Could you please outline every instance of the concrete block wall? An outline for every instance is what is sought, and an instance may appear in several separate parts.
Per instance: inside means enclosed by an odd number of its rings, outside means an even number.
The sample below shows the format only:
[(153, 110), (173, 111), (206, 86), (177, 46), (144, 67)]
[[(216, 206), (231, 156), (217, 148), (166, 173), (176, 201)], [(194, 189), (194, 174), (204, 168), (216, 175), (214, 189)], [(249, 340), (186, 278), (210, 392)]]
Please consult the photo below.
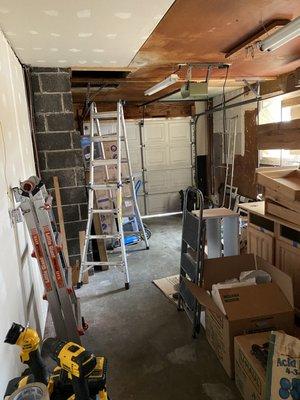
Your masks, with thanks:
[[(31, 73), (36, 129), (36, 138), (41, 177), (48, 189), (53, 189), (53, 176), (58, 176), (63, 207), (64, 220), (71, 267), (80, 257), (78, 232), (86, 229), (87, 209), (87, 200), (84, 177), (84, 171), (82, 153), (80, 146), (80, 133), (74, 127), (73, 101), (71, 92), (70, 73), (69, 69), (55, 68), (32, 68)], [(57, 215), (55, 204), (54, 211)]]

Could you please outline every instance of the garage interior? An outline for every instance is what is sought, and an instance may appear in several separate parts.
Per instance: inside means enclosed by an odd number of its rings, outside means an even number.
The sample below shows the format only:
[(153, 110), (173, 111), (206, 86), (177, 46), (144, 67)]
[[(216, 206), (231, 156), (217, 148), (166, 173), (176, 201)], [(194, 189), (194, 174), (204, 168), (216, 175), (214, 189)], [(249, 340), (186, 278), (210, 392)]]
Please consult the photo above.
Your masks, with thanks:
[(0, 353), (4, 362), (1, 368), (0, 397), (10, 399), (164, 399), (265, 400), (300, 399), (300, 0), (151, 0), (116, 0), (36, 1), (0, 0), (0, 186), (1, 300)]

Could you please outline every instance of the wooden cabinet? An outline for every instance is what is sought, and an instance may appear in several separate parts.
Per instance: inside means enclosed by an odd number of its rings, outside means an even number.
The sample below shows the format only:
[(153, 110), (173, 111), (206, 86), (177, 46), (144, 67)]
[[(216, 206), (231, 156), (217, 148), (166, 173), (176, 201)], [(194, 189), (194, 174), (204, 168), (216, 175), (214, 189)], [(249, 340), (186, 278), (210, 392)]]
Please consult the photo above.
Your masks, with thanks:
[(250, 224), (249, 223), (247, 230), (247, 252), (257, 255), (270, 263), (274, 265), (274, 237), (270, 234), (260, 230), (256, 227)]
[(275, 266), (277, 267), (286, 273), (291, 277), (293, 281), (294, 293), (294, 298), (295, 308), (300, 309), (300, 248), (295, 247), (289, 242), (278, 239), (276, 241), (276, 249)]

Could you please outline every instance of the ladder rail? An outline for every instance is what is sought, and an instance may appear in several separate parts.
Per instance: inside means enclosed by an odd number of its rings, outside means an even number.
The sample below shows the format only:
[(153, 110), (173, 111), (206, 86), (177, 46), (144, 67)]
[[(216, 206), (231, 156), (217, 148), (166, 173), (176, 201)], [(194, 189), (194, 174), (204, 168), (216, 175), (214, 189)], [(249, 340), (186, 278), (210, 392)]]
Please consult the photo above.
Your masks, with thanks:
[[(90, 137), (91, 141), (89, 193), (89, 200), (88, 205), (89, 209), (85, 240), (79, 274), (78, 287), (81, 287), (82, 277), (84, 272), (97, 265), (116, 266), (122, 266), (124, 274), (125, 288), (129, 289), (129, 276), (125, 238), (126, 235), (139, 234), (144, 240), (147, 248), (149, 248), (148, 240), (137, 203), (137, 199), (131, 165), (122, 100), (117, 102), (117, 111), (108, 115), (98, 112), (95, 103), (92, 102), (90, 120)], [(95, 239), (115, 239), (119, 241), (121, 249), (121, 263), (112, 261), (88, 261), (87, 256), (89, 241)], [(118, 234), (111, 234), (91, 235), (92, 221), (95, 214), (106, 216), (114, 216), (117, 226)], [(104, 143), (109, 141), (101, 131), (101, 120), (111, 120), (115, 118), (118, 132), (112, 134), (112, 141), (116, 143), (116, 151), (111, 158), (106, 158), (106, 155)], [(138, 232), (124, 231), (123, 220), (123, 202), (129, 197), (133, 204), (131, 209), (137, 225)], [(110, 204), (109, 210), (96, 209), (94, 202), (97, 190), (102, 191), (107, 191), (107, 200)], [(95, 169), (97, 166), (105, 168), (104, 178), (105, 182), (95, 182)], [(95, 148), (94, 143), (100, 142), (101, 156), (101, 160), (95, 159)], [(128, 183), (130, 188), (131, 196), (123, 196), (124, 183)], [(110, 181), (110, 165), (116, 166), (115, 174)], [(124, 142), (126, 159), (122, 159), (122, 142)], [(124, 169), (122, 169), (123, 164), (127, 167), (126, 174)]]
[(125, 288), (128, 289), (129, 287), (129, 274), (127, 260), (126, 248), (125, 243), (123, 226), (122, 209), (123, 205), (122, 198), (122, 155), (121, 139), (122, 125), (122, 104), (120, 100), (117, 105), (117, 117), (118, 115), (117, 124), (117, 131), (118, 135), (117, 148), (118, 155), (117, 176), (118, 185), (117, 194), (117, 212), (118, 226), (120, 235), (121, 249), (122, 260), (124, 264), (124, 270)]
[(138, 222), (139, 227), (142, 231), (143, 236), (146, 248), (147, 249), (149, 249), (149, 245), (148, 240), (142, 220), (139, 208), (137, 204), (137, 198), (136, 194), (135, 187), (132, 170), (130, 159), (130, 155), (128, 143), (126, 127), (124, 115), (123, 106), (121, 110), (122, 122), (122, 127), (124, 139), (125, 149), (128, 162), (128, 166), (129, 178), (134, 205), (136, 215)]

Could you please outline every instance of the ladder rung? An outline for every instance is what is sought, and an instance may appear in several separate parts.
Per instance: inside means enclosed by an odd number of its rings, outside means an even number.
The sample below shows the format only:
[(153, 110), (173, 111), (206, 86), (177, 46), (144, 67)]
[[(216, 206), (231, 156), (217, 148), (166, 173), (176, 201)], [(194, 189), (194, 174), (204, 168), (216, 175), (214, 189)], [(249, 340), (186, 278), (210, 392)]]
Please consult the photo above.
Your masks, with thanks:
[[(118, 160), (116, 159), (97, 159), (92, 161), (92, 164), (94, 167), (101, 166), (117, 165), (118, 164)], [(121, 163), (128, 163), (128, 161), (127, 159), (123, 159), (122, 158)]]
[(94, 184), (89, 186), (90, 189), (97, 190), (108, 190), (114, 188), (116, 189), (118, 187), (117, 183), (105, 183), (101, 184)]
[(98, 119), (117, 119), (117, 111), (112, 111), (110, 112), (101, 112), (93, 113), (93, 118)]
[(142, 232), (138, 231), (124, 231), (124, 233), (123, 231), (124, 235), (142, 235)]
[(104, 235), (106, 234), (100, 235), (89, 235), (89, 239), (93, 240), (94, 239), (120, 239), (120, 234), (118, 233), (116, 234), (112, 234), (108, 235), (110, 234)]
[[(104, 142), (117, 141), (118, 139), (117, 135), (115, 134), (110, 134), (112, 135), (107, 135), (97, 136), (91, 137), (91, 141), (96, 142)], [(125, 138), (121, 137), (121, 141), (125, 140), (123, 139)]]
[(107, 261), (109, 262), (96, 261), (92, 262), (88, 261), (83, 263), (84, 266), (123, 266), (124, 264), (123, 262), (119, 262)]
[(116, 209), (95, 209), (91, 211), (94, 213), (97, 214), (115, 214), (119, 211)]
[(104, 166), (113, 165), (117, 165), (118, 161), (117, 159), (102, 159), (100, 160), (94, 160), (92, 161), (92, 165), (97, 167), (98, 166)]

